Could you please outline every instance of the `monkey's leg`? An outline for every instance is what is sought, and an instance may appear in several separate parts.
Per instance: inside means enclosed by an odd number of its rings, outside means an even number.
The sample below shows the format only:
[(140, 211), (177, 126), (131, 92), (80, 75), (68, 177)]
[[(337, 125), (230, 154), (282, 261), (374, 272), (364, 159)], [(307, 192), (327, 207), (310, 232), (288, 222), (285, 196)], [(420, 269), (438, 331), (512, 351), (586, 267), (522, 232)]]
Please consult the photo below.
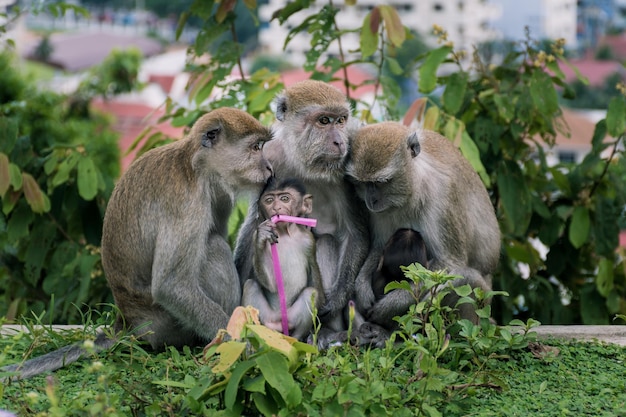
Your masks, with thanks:
[(196, 334), (205, 342), (212, 340), (219, 329), (225, 328), (234, 308), (239, 305), (241, 297), (239, 278), (233, 262), (230, 248), (225, 239), (218, 235), (204, 237), (199, 233), (198, 239), (190, 239), (182, 233), (168, 233), (170, 240), (159, 242), (155, 251), (152, 285), (152, 293), (155, 303), (162, 307), (173, 319), (167, 321), (161, 316), (155, 316), (153, 320), (159, 333), (154, 336), (167, 341), (170, 334), (180, 333), (182, 329)]
[(256, 203), (251, 200), (249, 204), (248, 212), (242, 225), (239, 230), (234, 251), (234, 261), (240, 280), (241, 289), (247, 279), (255, 279), (254, 272), (253, 256), (254, 250), (254, 232), (257, 228), (258, 207)]
[[(257, 281), (253, 279), (248, 279), (244, 284), (241, 304), (244, 306), (250, 305), (259, 310), (259, 318), (261, 323), (275, 330), (280, 331), (282, 328), (280, 312), (275, 310), (268, 301), (263, 290), (263, 289)], [(277, 327), (268, 325), (270, 323), (277, 324)]]
[(305, 340), (312, 328), (313, 324), (313, 314), (311, 301), (313, 297), (317, 298), (317, 291), (312, 287), (306, 287), (294, 302), (288, 309), (288, 313), (289, 331), (291, 336), (299, 340)]

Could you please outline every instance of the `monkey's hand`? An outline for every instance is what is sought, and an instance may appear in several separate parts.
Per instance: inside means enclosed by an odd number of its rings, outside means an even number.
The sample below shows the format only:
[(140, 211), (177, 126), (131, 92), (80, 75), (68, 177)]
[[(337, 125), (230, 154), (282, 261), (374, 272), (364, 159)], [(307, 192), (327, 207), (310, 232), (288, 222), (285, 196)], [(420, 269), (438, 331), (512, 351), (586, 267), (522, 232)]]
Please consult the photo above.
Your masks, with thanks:
[(376, 300), (372, 287), (372, 277), (374, 274), (378, 265), (379, 260), (382, 255), (382, 250), (373, 249), (363, 265), (356, 279), (355, 288), (356, 304), (360, 311), (367, 311), (372, 308)]
[(366, 320), (384, 326), (386, 326), (393, 322), (393, 317), (406, 314), (410, 306), (416, 302), (407, 290), (396, 289), (388, 293), (371, 307), (366, 313)]
[(278, 236), (276, 230), (276, 226), (271, 220), (267, 220), (258, 225), (256, 240), (258, 245), (263, 246), (267, 243), (272, 244), (278, 242)]

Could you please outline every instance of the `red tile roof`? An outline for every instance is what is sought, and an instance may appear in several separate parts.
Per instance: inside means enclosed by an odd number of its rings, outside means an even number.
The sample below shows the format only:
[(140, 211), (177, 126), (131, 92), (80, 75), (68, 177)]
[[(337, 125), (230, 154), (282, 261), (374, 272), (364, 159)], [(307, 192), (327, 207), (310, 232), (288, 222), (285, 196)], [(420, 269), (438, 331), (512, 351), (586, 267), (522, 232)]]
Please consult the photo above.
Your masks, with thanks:
[(91, 104), (97, 109), (115, 117), (115, 121), (113, 129), (121, 134), (119, 145), (122, 152), (122, 171), (126, 170), (135, 157), (136, 151), (127, 153), (128, 149), (144, 129), (149, 126), (153, 128), (154, 132), (160, 132), (169, 137), (174, 138), (181, 138), (183, 134), (183, 128), (177, 128), (172, 126), (167, 122), (158, 123), (158, 119), (165, 114), (164, 110), (160, 108), (155, 109), (149, 106), (143, 104), (122, 102), (118, 101), (106, 101), (96, 100)]
[[(85, 70), (101, 63), (104, 59), (114, 49), (126, 49), (132, 47), (139, 49), (145, 58), (161, 52), (163, 48), (157, 40), (142, 36), (118, 34), (107, 32), (81, 32), (65, 33), (53, 33), (49, 39), (53, 50), (47, 61), (50, 64), (72, 72)], [(24, 56), (31, 56), (40, 41), (38, 40), (24, 49)]]

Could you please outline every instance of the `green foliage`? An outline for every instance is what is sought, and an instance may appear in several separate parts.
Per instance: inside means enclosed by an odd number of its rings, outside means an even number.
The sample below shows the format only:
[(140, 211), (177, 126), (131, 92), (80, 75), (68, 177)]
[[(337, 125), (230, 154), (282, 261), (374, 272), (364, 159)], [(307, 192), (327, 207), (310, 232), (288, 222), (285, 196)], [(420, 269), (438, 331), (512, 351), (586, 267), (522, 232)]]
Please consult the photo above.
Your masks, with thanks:
[[(415, 263), (404, 270), (410, 283), (389, 284), (388, 289), (406, 289), (420, 300), (408, 314), (397, 319), (402, 326), (383, 349), (359, 348), (347, 345), (335, 346), (321, 355), (314, 347), (259, 325), (257, 310), (237, 307), (227, 327), (201, 352), (169, 350), (163, 355), (147, 355), (131, 340), (123, 338), (118, 346), (103, 359), (97, 356), (57, 373), (59, 382), (41, 377), (12, 384), (0, 393), (0, 408), (8, 402), (15, 411), (46, 411), (51, 415), (89, 408), (94, 415), (235, 415), (289, 416), (365, 415), (414, 416), (466, 415), (478, 394), (485, 390), (493, 393), (510, 388), (501, 373), (491, 372), (536, 340), (532, 328), (539, 324), (531, 319), (525, 324), (519, 321), (512, 326), (499, 327), (491, 323), (486, 299), (500, 293), (485, 294), (467, 287), (453, 288), (449, 285), (454, 276), (426, 270)], [(26, 356), (40, 354), (44, 344), (68, 339), (31, 325), (29, 336), (21, 333), (0, 342), (0, 365), (17, 352), (27, 350)], [(451, 295), (458, 297), (458, 305), (470, 304), (478, 308), (478, 324), (456, 320), (457, 311), (442, 302)], [(93, 338), (90, 329), (69, 339), (80, 340)], [(41, 383), (45, 386), (45, 394), (34, 393)], [(111, 319), (110, 315), (102, 318), (101, 324)]]
[[(561, 44), (553, 46), (554, 57), (538, 49), (531, 40), (527, 40), (508, 54), (500, 66), (487, 66), (476, 53), (470, 68), (465, 70), (459, 55), (443, 47), (429, 52), (421, 69), (420, 89), (425, 93), (434, 88), (433, 80), (444, 87), (442, 112), (424, 114), (424, 127), (439, 130), (454, 141), (460, 130), (477, 146), (480, 161), (488, 176), (487, 184), (500, 221), (503, 238), (503, 250), (500, 268), (494, 278), (494, 286), (513, 295), (505, 304), (496, 304), (496, 319), (506, 322), (515, 317), (526, 318), (531, 317), (550, 323), (608, 324), (610, 316), (623, 311), (626, 294), (623, 258), (616, 254), (619, 228), (615, 227), (623, 213), (626, 202), (623, 172), (617, 168), (618, 159), (623, 158), (623, 149), (626, 97), (619, 94), (610, 102), (606, 119), (598, 122), (588, 153), (580, 164), (548, 165), (544, 147), (553, 145), (557, 131), (566, 131), (558, 103), (559, 93), (568, 94), (568, 87), (556, 61), (567, 62), (559, 53)], [(437, 76), (437, 70), (443, 61), (457, 63), (458, 71), (446, 76)], [(549, 248), (546, 259), (541, 257), (537, 243)], [(471, 162), (477, 155), (466, 151), (461, 143), (461, 150)], [(522, 278), (521, 264), (530, 270), (528, 279)], [(458, 125), (460, 129), (451, 129), (449, 125)]]
[(3, 206), (0, 215), (0, 294), (2, 309), (0, 313), (12, 320), (23, 314), (41, 314), (47, 307), (47, 320), (54, 322), (75, 321), (81, 311), (72, 305), (94, 304), (111, 301), (101, 270), (99, 248), (104, 208), (119, 172), (119, 151), (117, 145), (117, 136), (107, 129), (107, 122), (101, 117), (86, 117), (73, 113), (66, 97), (50, 92), (38, 91), (30, 84), (10, 65), (11, 57), (2, 53), (0, 60), (0, 83), (6, 83), (0, 102), (0, 198)]
[(571, 100), (562, 100), (563, 103), (572, 108), (587, 109), (606, 109), (608, 102), (614, 97), (618, 97), (619, 93), (615, 87), (622, 79), (621, 75), (617, 73), (609, 76), (600, 86), (592, 86), (578, 79), (572, 82), (570, 87), (574, 96)]

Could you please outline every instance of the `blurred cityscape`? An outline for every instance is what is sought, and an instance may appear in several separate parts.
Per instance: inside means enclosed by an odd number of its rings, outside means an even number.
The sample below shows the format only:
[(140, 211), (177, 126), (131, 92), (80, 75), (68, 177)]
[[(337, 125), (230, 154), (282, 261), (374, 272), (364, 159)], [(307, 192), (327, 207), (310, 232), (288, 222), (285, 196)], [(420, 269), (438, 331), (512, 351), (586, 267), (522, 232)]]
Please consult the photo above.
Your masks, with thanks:
[[(90, 16), (77, 15), (70, 9), (62, 18), (43, 13), (25, 13), (10, 23), (4, 39), (12, 39), (17, 53), (22, 59), (43, 61), (55, 69), (54, 75), (47, 83), (48, 87), (61, 92), (71, 92), (78, 84), (84, 72), (101, 62), (115, 48), (137, 47), (144, 57), (140, 78), (145, 87), (140, 91), (96, 103), (99, 108), (116, 116), (115, 128), (121, 133), (120, 147), (125, 151), (145, 126), (151, 123), (170, 136), (179, 136), (183, 130), (156, 122), (163, 113), (162, 106), (166, 99), (189, 106), (186, 85), (189, 79), (186, 50), (197, 34), (192, 20), (176, 40), (176, 29), (179, 15), (191, 6), (192, 1), (136, 0), (130, 8), (124, 0), (71, 0), (67, 2), (86, 8)], [(437, 39), (432, 33), (433, 24), (442, 27), (457, 50), (478, 48), (491, 54), (495, 63), (507, 47), (526, 38), (527, 32), (532, 39), (542, 42), (564, 39), (569, 60), (589, 81), (589, 88), (599, 90), (614, 88), (617, 81), (626, 79), (626, 0), (391, 0), (383, 2), (396, 8), (404, 25), (417, 34), (424, 47), (437, 47)], [(285, 86), (309, 76), (302, 68), (309, 42), (305, 35), (298, 35), (283, 49), (288, 32), (302, 22), (309, 12), (318, 11), (327, 2), (317, 1), (310, 10), (295, 14), (283, 26), (272, 17), (275, 11), (286, 5), (286, 0), (259, 0), (257, 21), (244, 11), (249, 20), (239, 25), (238, 39), (245, 42), (247, 49), (244, 71), (257, 69), (269, 61), (281, 68)], [(564, 117), (570, 128), (570, 137), (557, 137), (557, 146), (551, 153), (555, 161), (578, 162), (589, 148), (595, 122), (603, 117), (609, 99), (599, 95), (595, 100), (573, 102), (578, 109), (564, 109)], [(375, 0), (357, 0), (355, 6), (346, 6), (343, 1), (335, 1), (342, 10), (337, 16), (339, 28), (358, 28), (369, 11), (382, 2)], [(0, 0), (0, 13), (5, 13), (9, 19), (16, 6), (26, 10), (31, 3), (23, 1)], [(359, 50), (358, 33), (349, 33), (342, 39), (344, 51)], [(402, 87), (405, 101), (409, 103), (417, 97), (417, 88), (410, 82)], [(374, 76), (353, 67), (349, 76), (356, 83)], [(358, 89), (356, 98), (366, 98), (375, 94), (372, 86)], [(576, 74), (569, 66), (561, 65), (569, 81), (575, 82)], [(123, 160), (123, 169), (134, 159), (132, 153)], [(41, 46), (47, 42), (47, 53), (41, 57)], [(331, 44), (330, 54), (336, 53)]]

